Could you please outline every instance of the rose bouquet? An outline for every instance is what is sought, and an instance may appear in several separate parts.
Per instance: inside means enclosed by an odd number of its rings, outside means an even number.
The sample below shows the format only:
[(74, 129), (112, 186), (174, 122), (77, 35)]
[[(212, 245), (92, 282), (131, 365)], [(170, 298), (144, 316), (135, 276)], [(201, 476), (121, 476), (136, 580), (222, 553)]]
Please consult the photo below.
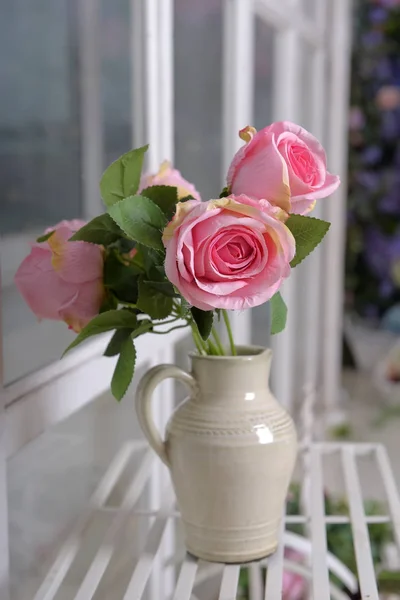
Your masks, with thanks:
[[(339, 178), (327, 172), (325, 150), (309, 132), (291, 122), (278, 122), (258, 131), (249, 126), (238, 133), (245, 143), (234, 157), (227, 175), (227, 186), (217, 198), (202, 202), (198, 191), (167, 163), (163, 163), (156, 175), (142, 175), (142, 166), (147, 146), (127, 152), (107, 168), (100, 181), (100, 190), (107, 211), (86, 224), (80, 221), (62, 222), (46, 231), (32, 246), (32, 251), (17, 270), (16, 283), (27, 304), (39, 318), (63, 320), (78, 334), (67, 351), (93, 335), (114, 331), (104, 354), (109, 357), (119, 355), (111, 386), (117, 400), (123, 397), (133, 377), (136, 356), (134, 340), (144, 334), (164, 334), (178, 327), (190, 327), (198, 353), (216, 355), (236, 352), (227, 311), (246, 309), (270, 301), (272, 316), (271, 333), (276, 334), (285, 327), (286, 307), (278, 290), (290, 273), (321, 241), (328, 230), (330, 223), (304, 215), (311, 211), (317, 199), (329, 196), (339, 185)], [(215, 318), (223, 320), (227, 328), (230, 349), (225, 348), (214, 325)]]

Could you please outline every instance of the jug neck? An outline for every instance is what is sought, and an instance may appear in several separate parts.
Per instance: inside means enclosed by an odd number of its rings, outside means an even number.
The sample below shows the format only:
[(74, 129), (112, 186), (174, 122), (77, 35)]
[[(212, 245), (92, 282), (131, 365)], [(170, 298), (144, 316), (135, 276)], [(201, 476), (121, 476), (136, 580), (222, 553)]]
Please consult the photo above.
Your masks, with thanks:
[(203, 402), (209, 402), (213, 404), (231, 404), (233, 400), (255, 401), (269, 392), (268, 384), (272, 354), (272, 350), (254, 346), (238, 346), (238, 356), (203, 356), (191, 353), (192, 367), (192, 374), (199, 387), (199, 396), (197, 400)]

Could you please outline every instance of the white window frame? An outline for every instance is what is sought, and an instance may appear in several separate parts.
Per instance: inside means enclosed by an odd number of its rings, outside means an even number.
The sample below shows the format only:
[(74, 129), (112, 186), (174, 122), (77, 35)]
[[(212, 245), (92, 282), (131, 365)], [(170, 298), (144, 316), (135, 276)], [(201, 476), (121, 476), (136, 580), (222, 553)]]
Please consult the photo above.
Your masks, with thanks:
[[(317, 19), (308, 19), (301, 13), (299, 0), (223, 0), (224, 10), (223, 109), (223, 179), (232, 156), (239, 146), (238, 130), (252, 122), (253, 98), (253, 28), (256, 14), (276, 29), (276, 80), (274, 84), (274, 119), (297, 119), (296, 101), (292, 93), (298, 74), (296, 59), (299, 38), (303, 39), (314, 48), (312, 97), (317, 108), (314, 115), (313, 131), (320, 137), (323, 130), (325, 91), (319, 84), (328, 55), (332, 63), (329, 115), (328, 152), (332, 171), (344, 175), (349, 56), (349, 34), (350, 2), (346, 0), (325, 0), (331, 6), (330, 24), (344, 45), (326, 46), (326, 13), (319, 8)], [(108, 389), (115, 360), (101, 357), (106, 340), (100, 337), (60, 362), (56, 362), (4, 388), (0, 394), (0, 596), (7, 600), (8, 563), (6, 459), (50, 426), (64, 419)], [(149, 140), (148, 169), (155, 170), (163, 159), (173, 159), (173, 0), (131, 0), (131, 74), (133, 99), (132, 130), (133, 145), (138, 146)], [(343, 266), (337, 247), (343, 244), (345, 191), (343, 187), (328, 204), (327, 217), (332, 223), (332, 231), (323, 255), (319, 252), (303, 273), (310, 283), (309, 294), (311, 301), (305, 317), (310, 321), (310, 337), (306, 345), (307, 360), (306, 379), (301, 383), (315, 390), (317, 385), (316, 357), (322, 350), (324, 365), (324, 383), (331, 387), (325, 395), (327, 407), (337, 402), (337, 394), (331, 391), (335, 385), (340, 390), (340, 332), (334, 329), (340, 325)], [(98, 183), (102, 169), (103, 145), (99, 83), (98, 22), (99, 0), (79, 1), (80, 8), (82, 119), (82, 165), (84, 176), (84, 201), (86, 216), (91, 217), (99, 211)], [(296, 277), (292, 275), (284, 290), (290, 316), (286, 331), (275, 341), (273, 374), (277, 398), (290, 408), (295, 384), (293, 377), (295, 352), (299, 349), (295, 328), (296, 294), (302, 292)], [(173, 360), (173, 346), (187, 334), (178, 331), (172, 333), (167, 342), (145, 337), (138, 341), (138, 354), (142, 362), (156, 363)], [(249, 343), (251, 338), (250, 311), (234, 315), (233, 325), (238, 343)], [(163, 403), (155, 416), (161, 428), (172, 408), (172, 387), (167, 385), (163, 390)], [(155, 471), (153, 494), (154, 506), (159, 502), (162, 492), (162, 482), (167, 475), (161, 464)], [(320, 287), (315, 281), (315, 270), (328, 269), (331, 282), (327, 296), (322, 297)], [(156, 577), (152, 583), (152, 597), (159, 598), (161, 588), (165, 594), (172, 586), (172, 578), (161, 583)], [(313, 317), (323, 310), (328, 336), (322, 336), (319, 321)], [(174, 535), (171, 531), (166, 538), (166, 549), (172, 549)], [(144, 105), (147, 113), (143, 124)], [(145, 99), (139, 89), (145, 89)]]

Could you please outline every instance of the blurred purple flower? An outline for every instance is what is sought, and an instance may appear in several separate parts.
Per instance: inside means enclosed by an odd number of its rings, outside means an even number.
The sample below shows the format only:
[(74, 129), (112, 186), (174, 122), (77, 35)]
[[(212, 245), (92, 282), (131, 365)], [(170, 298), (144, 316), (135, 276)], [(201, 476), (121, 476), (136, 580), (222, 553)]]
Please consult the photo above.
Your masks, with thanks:
[(363, 128), (365, 124), (365, 117), (361, 109), (357, 106), (354, 106), (350, 108), (349, 115), (349, 126), (350, 130), (357, 130)]
[(347, 223), (350, 227), (350, 225), (354, 225), (357, 222), (356, 217), (354, 210), (350, 209), (348, 209), (347, 214)]
[(365, 248), (364, 252), (366, 260), (371, 270), (380, 281), (391, 281), (391, 269), (394, 262), (400, 259), (400, 236), (396, 235), (390, 236), (385, 235), (381, 231), (374, 227), (370, 227), (367, 231), (365, 237)]
[(400, 5), (400, 0), (378, 0), (379, 4), (382, 6), (389, 8), (395, 7)]
[(390, 279), (385, 279), (380, 283), (379, 288), (379, 292), (381, 297), (384, 298), (388, 298), (393, 292), (395, 288), (393, 283)]
[(393, 188), (391, 191), (380, 199), (378, 208), (381, 213), (387, 214), (400, 215), (400, 188)]
[(382, 41), (382, 32), (381, 32), (377, 30), (371, 30), (362, 36), (362, 42), (365, 47), (370, 48), (374, 46), (379, 45)]
[(395, 215), (400, 215), (400, 169), (393, 171), (387, 174), (387, 193), (380, 199), (378, 207), (379, 212), (383, 213), (387, 213)]
[(382, 137), (387, 140), (396, 140), (399, 136), (399, 127), (398, 116), (395, 111), (384, 111), (382, 114), (381, 129)]
[(373, 192), (377, 190), (379, 186), (380, 182), (380, 178), (379, 174), (373, 171), (363, 171), (359, 173), (358, 172), (356, 177), (359, 184), (366, 188), (368, 191)]
[(382, 155), (382, 149), (378, 146), (375, 145), (373, 146), (366, 147), (362, 154), (362, 158), (364, 163), (367, 165), (372, 165), (376, 163), (381, 159)]
[(379, 61), (376, 67), (376, 71), (375, 71), (377, 76), (380, 80), (384, 80), (386, 81), (390, 79), (392, 75), (392, 71), (390, 63), (386, 56), (380, 60)]
[(363, 315), (368, 319), (374, 319), (378, 318), (379, 314), (378, 308), (376, 305), (370, 304), (366, 304), (363, 310)]
[(372, 22), (377, 24), (385, 22), (387, 18), (387, 11), (382, 7), (377, 7), (373, 9), (372, 9), (369, 14)]

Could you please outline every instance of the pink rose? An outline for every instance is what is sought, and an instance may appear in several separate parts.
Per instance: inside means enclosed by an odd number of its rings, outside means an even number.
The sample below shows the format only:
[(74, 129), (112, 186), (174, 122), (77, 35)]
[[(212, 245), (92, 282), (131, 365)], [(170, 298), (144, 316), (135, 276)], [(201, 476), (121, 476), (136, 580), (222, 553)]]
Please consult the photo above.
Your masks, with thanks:
[(103, 276), (103, 249), (99, 246), (84, 242), (68, 242), (70, 237), (85, 224), (82, 220), (63, 221), (52, 228), (47, 229), (46, 233), (55, 230), (47, 241), (33, 244), (30, 254), (23, 261), (17, 271), (15, 278), (15, 282), (25, 301), (38, 318), (57, 320), (63, 320), (76, 332), (80, 331), (92, 318), (98, 314), (104, 297)]
[(317, 199), (327, 197), (337, 189), (340, 183), (339, 177), (327, 172), (325, 151), (317, 139), (303, 128), (288, 121), (274, 123), (258, 132), (253, 127), (247, 127), (238, 134), (247, 142), (235, 155), (230, 166), (227, 179), (228, 186), (232, 194), (245, 194), (257, 199), (267, 199), (287, 212), (301, 214), (306, 214), (313, 208)]
[(290, 273), (290, 263), (295, 253), (295, 241), (290, 231), (280, 219), (286, 213), (266, 202), (260, 203), (243, 195), (232, 196), (202, 203), (195, 200), (177, 204), (177, 213), (164, 231), (163, 240), (166, 250), (165, 268), (167, 276), (189, 303), (203, 310), (224, 309), (242, 309), (259, 305), (270, 299), (280, 287), (283, 281)]
[(154, 175), (148, 174), (144, 175), (141, 179), (138, 194), (142, 190), (148, 187), (162, 185), (176, 187), (178, 188), (178, 201), (188, 196), (191, 196), (197, 200), (202, 200), (194, 185), (184, 179), (179, 171), (175, 169), (173, 169), (168, 161), (164, 161), (161, 165), (158, 173)]
[[(283, 600), (301, 600), (304, 598), (306, 591), (306, 581), (301, 575), (285, 570), (283, 577)], [(285, 559), (286, 559), (292, 562), (303, 564), (304, 556), (298, 552), (290, 549), (285, 549)]]

